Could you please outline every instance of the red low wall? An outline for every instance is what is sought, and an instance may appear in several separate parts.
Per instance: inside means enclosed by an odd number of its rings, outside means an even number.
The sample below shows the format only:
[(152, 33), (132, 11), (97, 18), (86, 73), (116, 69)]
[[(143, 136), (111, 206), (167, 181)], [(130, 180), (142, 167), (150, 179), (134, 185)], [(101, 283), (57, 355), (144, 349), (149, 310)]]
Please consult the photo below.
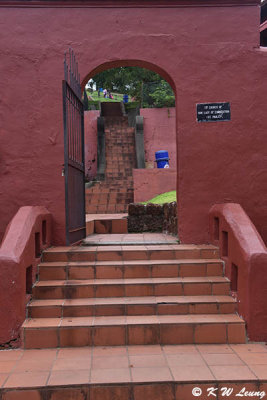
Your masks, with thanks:
[(43, 207), (33, 206), (21, 207), (12, 220), (7, 229), (0, 250), (0, 302), (1, 306), (0, 311), (0, 345), (4, 347), (17, 347), (19, 344), (19, 334), (20, 328), (25, 318), (26, 305), (29, 300), (32, 286), (36, 279), (37, 265), (39, 263), (42, 250), (51, 245), (51, 214)]
[(250, 340), (259, 341), (267, 341), (267, 304), (266, 299), (267, 277), (267, 250), (262, 239), (251, 221), (239, 204), (230, 203), (212, 206), (210, 213), (210, 237), (213, 244), (219, 245), (221, 257), (225, 263), (225, 274), (231, 280), (232, 290), (237, 293), (238, 307), (238, 312), (246, 320), (247, 326), (247, 333)]
[(89, 181), (95, 178), (97, 171), (97, 119), (101, 113), (97, 110), (93, 110), (91, 111), (86, 111), (84, 114), (84, 130), (85, 138), (84, 136), (85, 144), (85, 175), (87, 180)]
[(141, 202), (149, 200), (156, 196), (156, 195), (174, 190), (176, 190), (176, 170), (172, 169), (159, 169), (154, 168), (154, 169), (133, 169), (134, 191), (134, 202)]
[(175, 108), (149, 108), (140, 110), (140, 115), (144, 117), (144, 137), (145, 159), (146, 162), (153, 163), (155, 159), (155, 152), (161, 150), (167, 150), (169, 154), (170, 159), (169, 163), (171, 168), (176, 169), (176, 117)]

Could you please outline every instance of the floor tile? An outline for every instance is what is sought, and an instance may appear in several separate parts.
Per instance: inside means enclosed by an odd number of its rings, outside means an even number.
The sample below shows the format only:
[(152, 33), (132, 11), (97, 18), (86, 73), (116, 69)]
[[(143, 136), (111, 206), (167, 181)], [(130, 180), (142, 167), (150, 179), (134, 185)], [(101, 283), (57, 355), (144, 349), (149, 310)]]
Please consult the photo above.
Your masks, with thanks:
[(233, 344), (229, 346), (237, 353), (259, 353), (266, 352), (267, 354), (267, 345), (255, 343), (250, 343), (246, 344)]
[(25, 349), (22, 355), (21, 360), (25, 360), (30, 359), (28, 360), (36, 359), (44, 361), (42, 360), (53, 360), (56, 358), (58, 350), (56, 349), (33, 349), (27, 349), (26, 351)]
[(165, 358), (164, 355), (150, 355), (146, 354), (148, 355), (130, 355), (129, 357), (130, 361), (130, 365), (132, 368), (157, 367), (167, 367), (167, 363)]
[(124, 356), (109, 356), (101, 357), (94, 356), (93, 358), (92, 365), (92, 369), (108, 369), (115, 368), (113, 369), (122, 368), (128, 368), (129, 366), (129, 362), (128, 357)]
[(204, 381), (214, 380), (214, 376), (213, 375), (207, 366), (188, 366), (182, 365), (184, 366), (171, 366), (171, 370), (175, 380), (178, 381), (185, 381), (192, 382), (205, 380)]
[(0, 376), (0, 389), (1, 387), (2, 386), (9, 375), (8, 373), (1, 373)]
[(20, 350), (4, 350), (0, 351), (0, 362), (5, 361), (9, 361), (16, 360), (20, 359), (23, 353), (23, 350), (19, 349)]
[(98, 346), (100, 347), (94, 347), (93, 350), (93, 356), (110, 356), (114, 355), (119, 356), (127, 355), (127, 347), (113, 346), (115, 347), (102, 347)]
[(41, 360), (37, 358), (33, 358), (35, 359), (21, 359), (16, 365), (14, 371), (16, 373), (20, 372), (41, 371), (50, 371), (54, 361), (52, 360)]
[(240, 380), (254, 380), (256, 379), (256, 375), (252, 373), (250, 369), (246, 366), (240, 366), (226, 365), (224, 366), (210, 366), (210, 368), (217, 380), (231, 381)]
[(267, 380), (267, 366), (265, 365), (250, 365), (249, 367), (252, 372), (259, 378), (257, 379), (263, 380)]
[(29, 372), (13, 373), (8, 379), (4, 386), (6, 388), (21, 387), (32, 387), (45, 386), (49, 374), (47, 371), (39, 372), (35, 372), (31, 371)]
[(184, 344), (186, 345), (166, 345), (162, 346), (162, 348), (165, 354), (185, 354), (183, 353), (190, 354), (198, 354), (197, 347), (194, 345), (188, 345)]
[(18, 361), (17, 360), (13, 360), (11, 361), (0, 361), (0, 374), (10, 373), (15, 367)]
[(52, 371), (50, 377), (48, 381), (48, 385), (66, 385), (83, 384), (87, 384), (89, 383), (89, 379), (90, 371), (88, 370), (70, 370), (66, 371)]
[(266, 365), (266, 370), (267, 368), (267, 352), (260, 353), (242, 352), (243, 353), (239, 353), (239, 357), (246, 363), (249, 365), (253, 365), (257, 364)]
[(222, 365), (220, 366), (227, 365), (234, 365), (238, 366), (240, 365), (244, 365), (244, 363), (237, 355), (233, 354), (216, 354), (204, 353), (202, 356), (208, 365)]
[(129, 355), (149, 355), (149, 354), (153, 355), (153, 354), (157, 355), (161, 355), (162, 353), (162, 347), (159, 345), (131, 345), (133, 346), (128, 346), (128, 351)]
[(74, 359), (83, 359), (83, 358), (87, 359), (91, 358), (92, 350), (92, 348), (90, 347), (80, 347), (82, 348), (76, 347), (78, 348), (61, 348), (58, 350), (57, 359), (61, 359), (64, 358), (69, 359), (67, 358)]
[(91, 378), (90, 382), (91, 384), (102, 383), (126, 383), (131, 382), (130, 371), (128, 368), (121, 369), (117, 368), (119, 369), (93, 369), (91, 372)]
[(52, 371), (67, 371), (74, 370), (72, 371), (81, 370), (89, 370), (91, 366), (91, 358), (87, 357), (89, 358), (80, 358), (82, 359), (74, 358), (64, 358), (58, 359), (54, 362), (53, 366)]
[(165, 367), (161, 367), (155, 368), (150, 367), (148, 368), (133, 368), (131, 369), (132, 377), (133, 382), (160, 382), (160, 381), (164, 382), (171, 381), (173, 380), (170, 372), (169, 368)]
[(219, 353), (226, 354), (232, 354), (233, 352), (230, 345), (224, 344), (214, 344), (216, 345), (210, 344), (199, 344), (195, 347), (201, 352), (199, 353), (221, 354)]
[(167, 354), (166, 356), (169, 366), (205, 366), (205, 362), (199, 354), (190, 354), (186, 353), (188, 354), (177, 354), (171, 355), (173, 354)]

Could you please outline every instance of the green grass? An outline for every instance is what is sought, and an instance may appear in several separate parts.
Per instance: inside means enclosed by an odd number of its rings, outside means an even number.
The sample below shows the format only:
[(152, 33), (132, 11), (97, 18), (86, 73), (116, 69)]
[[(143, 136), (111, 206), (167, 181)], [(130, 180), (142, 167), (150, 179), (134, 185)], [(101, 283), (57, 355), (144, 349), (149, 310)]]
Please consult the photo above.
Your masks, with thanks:
[(100, 97), (98, 97), (98, 93), (99, 92), (95, 91), (92, 93), (91, 94), (88, 90), (87, 93), (87, 95), (90, 102), (90, 96), (94, 101), (103, 102), (119, 102), (123, 101), (123, 94), (113, 93), (112, 94), (114, 98), (113, 99), (105, 98), (104, 97), (103, 93), (104, 92), (100, 93)]
[(172, 202), (177, 201), (176, 196), (176, 191), (171, 191), (159, 195), (148, 201), (141, 203), (144, 204), (152, 203), (155, 204), (161, 204), (168, 203)]

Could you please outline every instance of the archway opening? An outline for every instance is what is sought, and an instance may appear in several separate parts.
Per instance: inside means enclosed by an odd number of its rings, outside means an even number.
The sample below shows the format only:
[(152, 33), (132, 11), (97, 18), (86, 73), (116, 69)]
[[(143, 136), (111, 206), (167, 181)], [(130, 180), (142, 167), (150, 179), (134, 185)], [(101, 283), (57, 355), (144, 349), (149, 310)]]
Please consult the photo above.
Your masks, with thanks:
[[(149, 63), (138, 61), (119, 61), (106, 63), (99, 66), (85, 76), (82, 82), (85, 99), (85, 159), (86, 191), (86, 213), (90, 215), (101, 214), (126, 214), (130, 203), (149, 202), (152, 198), (172, 191), (172, 200), (176, 198), (177, 164), (175, 86), (170, 76), (159, 67)], [(147, 226), (146, 231), (154, 228)]]

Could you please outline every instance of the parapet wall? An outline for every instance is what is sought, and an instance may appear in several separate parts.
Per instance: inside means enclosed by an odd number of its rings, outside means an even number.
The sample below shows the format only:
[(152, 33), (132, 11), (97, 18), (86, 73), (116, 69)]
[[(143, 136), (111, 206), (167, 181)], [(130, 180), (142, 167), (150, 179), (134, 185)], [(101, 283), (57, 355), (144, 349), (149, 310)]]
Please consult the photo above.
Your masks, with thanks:
[(140, 110), (140, 115), (144, 117), (144, 139), (145, 157), (145, 161), (151, 165), (152, 167), (155, 159), (155, 152), (161, 150), (167, 150), (169, 154), (170, 159), (169, 163), (171, 168), (176, 169), (176, 121), (175, 108), (147, 108)]
[(147, 201), (151, 199), (160, 194), (174, 190), (176, 190), (176, 169), (160, 169), (155, 168), (151, 169), (133, 169), (134, 195), (134, 202), (142, 202)]

